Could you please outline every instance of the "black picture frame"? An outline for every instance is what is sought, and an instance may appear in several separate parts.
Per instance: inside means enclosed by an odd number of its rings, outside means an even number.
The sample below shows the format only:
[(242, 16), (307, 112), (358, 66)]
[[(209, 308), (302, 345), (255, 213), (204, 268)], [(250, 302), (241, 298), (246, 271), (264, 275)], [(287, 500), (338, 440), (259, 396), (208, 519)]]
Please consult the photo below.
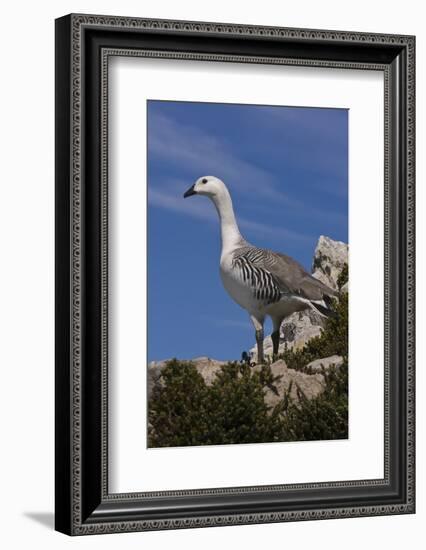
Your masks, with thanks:
[[(55, 447), (56, 459), (56, 530), (71, 535), (78, 535), (240, 524), (415, 513), (414, 400), (414, 231), (415, 81), (415, 38), (411, 36), (286, 28), (71, 14), (56, 20), (56, 412)], [(384, 73), (385, 157), (385, 388), (384, 479), (371, 480), (199, 490), (120, 494), (108, 494), (107, 447), (107, 405), (108, 401), (107, 356), (107, 174), (105, 146), (108, 106), (105, 92), (108, 55), (132, 55), (137, 51), (149, 57), (181, 58), (236, 61), (254, 63), (275, 63), (351, 69), (375, 69)]]

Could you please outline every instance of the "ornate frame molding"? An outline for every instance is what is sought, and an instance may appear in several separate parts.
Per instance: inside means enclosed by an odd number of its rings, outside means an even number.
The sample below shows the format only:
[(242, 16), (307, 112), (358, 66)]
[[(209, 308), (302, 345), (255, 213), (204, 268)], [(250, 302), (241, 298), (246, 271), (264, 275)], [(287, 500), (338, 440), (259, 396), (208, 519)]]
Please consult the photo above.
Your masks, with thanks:
[[(57, 424), (62, 431), (68, 420), (68, 429), (64, 435), (57, 432), (57, 529), (74, 535), (192, 527), (409, 513), (414, 512), (414, 230), (415, 80), (414, 37), (300, 29), (84, 15), (71, 15), (57, 21), (57, 194), (65, 194), (57, 206), (57, 216), (69, 215), (69, 226), (57, 220), (57, 242), (61, 247), (68, 238), (68, 246), (65, 251), (58, 252), (57, 331), (68, 333), (59, 337), (56, 368)], [(211, 61), (284, 64), (384, 71), (385, 80), (385, 440), (385, 475), (383, 480), (371, 480), (204, 490), (119, 494), (108, 494), (107, 451), (108, 355), (107, 351), (108, 287), (108, 244), (107, 240), (108, 162), (107, 132), (108, 116), (108, 58), (116, 55)], [(99, 268), (99, 300), (100, 392), (98, 424), (100, 449), (96, 461), (99, 466), (90, 472), (99, 473), (99, 479), (88, 486), (84, 452), (88, 453), (84, 429), (88, 414), (84, 406), (88, 391), (85, 373), (85, 345), (89, 346), (85, 326), (88, 258), (87, 231), (93, 230), (85, 209), (88, 140), (86, 134), (90, 89), (87, 71), (96, 46), (89, 46), (88, 31), (94, 36), (103, 29), (134, 36), (200, 37), (231, 38), (242, 42), (255, 39), (296, 44), (323, 45), (332, 53), (334, 46), (354, 52), (348, 60), (310, 57), (199, 52), (167, 49), (121, 47), (113, 44), (97, 44), (100, 88), (100, 116), (97, 129), (100, 137), (99, 164), (99, 227), (100, 245)], [(142, 511), (131, 518), (122, 511), (128, 506), (136, 507), (144, 499), (232, 495), (241, 497), (264, 492), (277, 493), (324, 489), (329, 490), (389, 487), (392, 483), (392, 437), (402, 436), (391, 431), (395, 389), (392, 385), (391, 363), (395, 350), (390, 338), (394, 284), (401, 285), (401, 302), (405, 310), (400, 312), (405, 338), (397, 360), (403, 362), (397, 373), (405, 378), (405, 422), (406, 466), (398, 497), (377, 505), (314, 507), (308, 504), (305, 510), (287, 509), (282, 510), (221, 513), (190, 515), (174, 518), (166, 516), (152, 519)], [(390, 53), (388, 62), (356, 61), (357, 47), (367, 45), (378, 51)], [(393, 114), (397, 100), (406, 106), (406, 133), (396, 136)], [(392, 269), (396, 255), (401, 263), (402, 276), (396, 282)], [(396, 204), (392, 189), (397, 177), (400, 201)], [(70, 305), (67, 315), (60, 309), (66, 299)], [(398, 216), (402, 216), (396, 234), (392, 230)], [(62, 402), (64, 389), (69, 392), (69, 401)], [(69, 485), (68, 489), (58, 488), (65, 483)], [(398, 175), (395, 161), (402, 170)]]

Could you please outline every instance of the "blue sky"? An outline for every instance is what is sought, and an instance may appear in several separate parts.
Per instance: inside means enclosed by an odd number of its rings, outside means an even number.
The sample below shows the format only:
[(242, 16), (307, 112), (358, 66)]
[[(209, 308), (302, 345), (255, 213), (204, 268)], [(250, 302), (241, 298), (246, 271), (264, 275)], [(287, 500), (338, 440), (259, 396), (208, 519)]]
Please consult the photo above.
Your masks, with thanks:
[(348, 237), (348, 111), (336, 109), (155, 101), (149, 100), (148, 105), (148, 361), (176, 357), (182, 359), (205, 355), (219, 359), (239, 359), (243, 350), (247, 350), (254, 345), (254, 332), (247, 313), (231, 300), (222, 286), (219, 273), (220, 241), (219, 225), (214, 205), (205, 197), (195, 196), (183, 200), (183, 193), (200, 176), (213, 175), (222, 179), (230, 190), (241, 232), (253, 244), (288, 254), (296, 259), (310, 271), (313, 253), (320, 234), (346, 242)]

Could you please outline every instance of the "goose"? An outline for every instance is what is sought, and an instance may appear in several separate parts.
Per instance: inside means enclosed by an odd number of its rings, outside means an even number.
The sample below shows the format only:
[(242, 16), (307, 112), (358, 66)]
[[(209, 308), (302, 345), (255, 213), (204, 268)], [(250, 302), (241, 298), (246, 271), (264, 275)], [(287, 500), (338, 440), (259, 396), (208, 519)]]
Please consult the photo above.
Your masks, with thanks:
[(219, 216), (221, 235), (220, 273), (223, 285), (232, 299), (247, 311), (254, 326), (257, 349), (257, 363), (264, 364), (264, 323), (267, 316), (271, 317), (273, 328), (271, 336), (273, 346), (273, 357), (278, 354), (281, 324), (285, 318), (295, 312), (312, 309), (324, 317), (336, 315), (330, 308), (332, 300), (338, 293), (310, 275), (296, 260), (284, 254), (256, 247), (244, 239), (239, 229), (234, 212), (231, 196), (224, 182), (215, 176), (202, 176), (183, 194), (184, 198), (196, 195), (207, 196), (213, 203)]

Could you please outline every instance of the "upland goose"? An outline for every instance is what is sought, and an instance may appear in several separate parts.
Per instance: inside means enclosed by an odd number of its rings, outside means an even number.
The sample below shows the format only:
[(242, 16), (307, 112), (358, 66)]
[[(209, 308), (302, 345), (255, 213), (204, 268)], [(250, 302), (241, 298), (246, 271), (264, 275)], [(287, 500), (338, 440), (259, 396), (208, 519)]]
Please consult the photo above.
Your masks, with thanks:
[(263, 341), (265, 316), (270, 316), (273, 324), (272, 339), (274, 356), (278, 353), (281, 323), (287, 317), (295, 312), (311, 308), (317, 311), (323, 316), (333, 315), (330, 305), (332, 297), (337, 295), (336, 291), (328, 287), (305, 271), (301, 265), (289, 256), (266, 249), (257, 248), (249, 243), (242, 237), (237, 224), (229, 191), (223, 181), (213, 176), (202, 176), (184, 194), (184, 198), (194, 195), (203, 195), (209, 197), (215, 205), (220, 221), (222, 246), (220, 261), (220, 272), (223, 284), (232, 299), (248, 312), (255, 329), (258, 354), (257, 363), (264, 363)]

